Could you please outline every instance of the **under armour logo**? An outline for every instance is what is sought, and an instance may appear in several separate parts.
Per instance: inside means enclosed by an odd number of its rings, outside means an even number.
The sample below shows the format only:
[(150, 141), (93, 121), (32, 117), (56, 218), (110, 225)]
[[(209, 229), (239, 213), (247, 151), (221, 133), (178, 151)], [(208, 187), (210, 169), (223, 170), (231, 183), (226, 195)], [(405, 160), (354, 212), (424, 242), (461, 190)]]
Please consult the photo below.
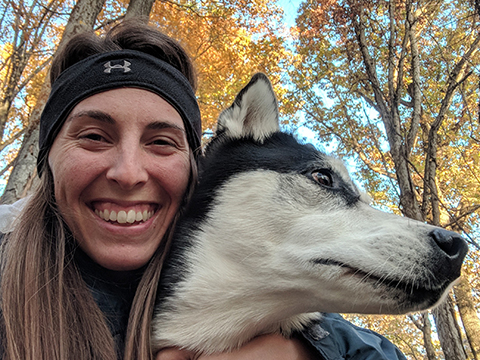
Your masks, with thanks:
[(104, 72), (107, 73), (111, 73), (112, 69), (123, 69), (124, 74), (125, 73), (131, 71), (130, 67), (131, 63), (125, 60), (123, 61), (123, 65), (118, 64), (116, 65), (111, 65), (111, 63), (110, 61), (104, 64), (105, 69)]

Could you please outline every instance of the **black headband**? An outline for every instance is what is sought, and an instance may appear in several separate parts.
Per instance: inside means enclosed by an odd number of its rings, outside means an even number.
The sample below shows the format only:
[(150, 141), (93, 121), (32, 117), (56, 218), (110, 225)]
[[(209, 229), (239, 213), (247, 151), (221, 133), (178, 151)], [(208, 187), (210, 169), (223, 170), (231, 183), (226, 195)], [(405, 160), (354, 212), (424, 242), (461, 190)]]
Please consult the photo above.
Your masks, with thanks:
[(70, 112), (81, 100), (98, 93), (116, 88), (129, 87), (145, 89), (156, 93), (174, 107), (183, 120), (187, 135), (188, 142), (195, 154), (201, 143), (201, 121), (200, 112), (193, 89), (184, 75), (173, 66), (153, 56), (134, 50), (121, 50), (100, 54), (89, 57), (75, 64), (63, 71), (53, 84), (51, 92), (40, 119), (39, 154), (37, 160), (37, 170), (40, 175), (43, 170), (50, 149), (54, 140)]

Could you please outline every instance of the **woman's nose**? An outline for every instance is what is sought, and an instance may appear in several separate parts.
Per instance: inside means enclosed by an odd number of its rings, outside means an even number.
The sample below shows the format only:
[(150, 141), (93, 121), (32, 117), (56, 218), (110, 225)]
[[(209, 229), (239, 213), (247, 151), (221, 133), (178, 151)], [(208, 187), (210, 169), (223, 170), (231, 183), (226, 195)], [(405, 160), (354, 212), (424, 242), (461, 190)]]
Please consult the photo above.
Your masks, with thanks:
[(107, 171), (107, 179), (116, 182), (122, 189), (129, 190), (140, 184), (145, 183), (148, 179), (148, 173), (144, 163), (141, 150), (135, 147), (129, 146), (131, 147), (126, 147), (119, 151), (117, 153), (112, 161), (111, 165)]

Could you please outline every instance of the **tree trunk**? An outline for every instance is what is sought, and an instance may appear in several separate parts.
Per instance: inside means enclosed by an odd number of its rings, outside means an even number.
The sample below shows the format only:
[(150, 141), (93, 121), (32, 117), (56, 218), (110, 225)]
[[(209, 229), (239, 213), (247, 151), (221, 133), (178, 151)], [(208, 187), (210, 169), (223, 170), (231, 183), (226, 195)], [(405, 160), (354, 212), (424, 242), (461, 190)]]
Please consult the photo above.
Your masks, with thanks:
[(385, 99), (375, 67), (375, 62), (369, 52), (365, 33), (365, 29), (362, 18), (364, 10), (357, 4), (350, 2), (351, 7), (357, 7), (357, 15), (353, 19), (358, 45), (362, 56), (366, 74), (370, 85), (374, 94), (375, 101), (385, 127), (390, 148), (390, 152), (395, 165), (395, 172), (399, 186), (400, 194), (400, 204), (401, 210), (407, 217), (421, 221), (424, 220), (422, 216), (416, 196), (415, 189), (408, 166), (407, 155), (408, 151), (404, 148), (400, 127), (400, 119), (398, 109), (398, 104), (389, 103)]
[[(42, 86), (37, 103), (30, 119), (29, 131), (27, 131), (18, 154), (15, 160), (13, 169), (6, 186), (5, 191), (0, 200), (1, 203), (11, 203), (27, 195), (32, 186), (36, 181), (36, 160), (38, 152), (38, 140), (39, 132), (38, 127), (41, 113), (46, 102), (50, 89), (50, 85), (47, 79)], [(87, 29), (92, 29), (98, 15), (103, 7), (105, 0), (79, 0), (74, 7), (72, 11), (58, 47), (62, 46), (69, 39), (74, 35)]]
[(436, 308), (432, 312), (434, 316), (438, 334), (443, 352), (446, 360), (463, 360), (467, 358), (461, 339), (461, 335), (460, 330), (456, 321), (453, 303), (451, 296), (449, 295), (446, 300)]
[(149, 15), (154, 4), (155, 0), (130, 0), (129, 5), (126, 12), (125, 19), (136, 18), (147, 23), (148, 21)]
[(412, 314), (408, 316), (413, 323), (422, 333), (425, 351), (426, 351), (426, 355), (425, 360), (437, 360), (436, 353), (435, 349), (432, 342), (432, 328), (428, 312), (424, 312), (420, 314), (418, 319)]
[(429, 312), (422, 313), (423, 328), (422, 330), (425, 350), (426, 350), (427, 359), (430, 360), (435, 360), (437, 359), (435, 350), (432, 341), (432, 328), (431, 323), (429, 318), (429, 314)]
[(455, 286), (454, 291), (456, 301), (465, 332), (473, 355), (473, 360), (480, 360), (480, 321), (476, 311), (474, 302), (472, 296), (472, 291), (468, 279), (464, 276), (462, 276), (459, 283)]
[(38, 151), (38, 142), (39, 130), (38, 125), (34, 127), (30, 127), (30, 131), (26, 133), (21, 147), (13, 164), (13, 169), (0, 201), (3, 204), (10, 204), (26, 196), (38, 180), (36, 169), (36, 163)]

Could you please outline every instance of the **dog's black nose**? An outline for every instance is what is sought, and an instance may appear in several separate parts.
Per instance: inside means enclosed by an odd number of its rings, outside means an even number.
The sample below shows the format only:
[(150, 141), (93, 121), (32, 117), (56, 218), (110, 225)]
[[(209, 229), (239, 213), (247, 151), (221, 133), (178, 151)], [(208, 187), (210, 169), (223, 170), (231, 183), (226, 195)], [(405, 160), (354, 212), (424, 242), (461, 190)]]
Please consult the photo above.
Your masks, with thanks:
[(468, 246), (464, 239), (458, 234), (454, 232), (441, 229), (435, 229), (428, 234), (435, 242), (447, 258), (450, 263), (452, 269), (458, 269), (459, 272), (462, 263), (465, 256), (468, 251)]

